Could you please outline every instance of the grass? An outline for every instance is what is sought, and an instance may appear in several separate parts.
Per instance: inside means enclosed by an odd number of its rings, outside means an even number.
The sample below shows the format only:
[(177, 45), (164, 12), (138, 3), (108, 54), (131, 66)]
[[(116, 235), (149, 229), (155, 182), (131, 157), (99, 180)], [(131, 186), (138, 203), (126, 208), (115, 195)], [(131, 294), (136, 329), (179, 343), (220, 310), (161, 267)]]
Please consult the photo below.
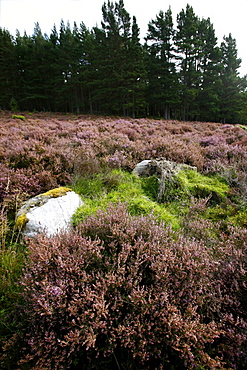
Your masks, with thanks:
[(178, 229), (178, 220), (172, 213), (167, 210), (165, 204), (159, 204), (153, 200), (155, 191), (149, 188), (147, 179), (138, 178), (137, 176), (121, 170), (114, 170), (105, 175), (104, 173), (98, 174), (92, 179), (90, 178), (86, 178), (80, 179), (75, 185), (73, 190), (77, 191), (82, 196), (84, 203), (77, 211), (74, 217), (75, 224), (80, 223), (87, 216), (94, 213), (99, 209), (107, 209), (110, 204), (117, 204), (120, 202), (126, 203), (127, 208), (131, 215), (147, 215), (152, 213), (160, 220), (172, 225), (174, 229)]
[(8, 248), (2, 249), (0, 252), (0, 319), (0, 342), (6, 338), (14, 332), (16, 328), (17, 323), (9, 319), (9, 311), (13, 305), (18, 303), (21, 299), (20, 292), (22, 291), (22, 287), (18, 282), (23, 270), (25, 257), (24, 249), (25, 247), (19, 243), (8, 245)]
[(133, 174), (120, 170), (113, 170), (110, 172), (102, 172), (90, 177), (79, 178), (75, 184), (73, 189), (81, 195), (84, 201), (84, 205), (78, 209), (74, 217), (74, 224), (82, 222), (88, 215), (95, 214), (98, 209), (107, 209), (110, 204), (116, 204), (120, 202), (126, 203), (127, 208), (131, 215), (147, 215), (151, 213), (159, 220), (170, 225), (175, 230), (179, 229), (180, 225), (180, 219), (186, 214), (191, 197), (201, 198), (205, 198), (209, 197), (212, 204), (216, 204), (225, 200), (229, 192), (229, 187), (222, 181), (216, 178), (205, 176), (195, 171), (186, 170), (180, 171), (176, 177), (171, 180), (167, 180), (164, 197), (164, 203), (159, 203), (156, 201), (159, 187), (158, 179), (154, 176), (140, 178)]

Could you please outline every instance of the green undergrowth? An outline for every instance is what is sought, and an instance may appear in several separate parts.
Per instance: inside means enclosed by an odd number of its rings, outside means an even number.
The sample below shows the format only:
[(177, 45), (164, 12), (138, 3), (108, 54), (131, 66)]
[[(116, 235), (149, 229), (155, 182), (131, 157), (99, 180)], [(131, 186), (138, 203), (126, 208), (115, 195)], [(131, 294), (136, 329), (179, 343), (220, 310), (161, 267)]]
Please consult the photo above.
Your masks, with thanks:
[(247, 131), (247, 125), (238, 125), (239, 127)]
[(16, 326), (16, 322), (10, 321), (8, 317), (8, 313), (13, 304), (17, 304), (20, 299), (20, 293), (22, 290), (22, 286), (18, 282), (19, 278), (22, 273), (25, 258), (24, 247), (21, 243), (15, 243), (10, 245), (6, 248), (2, 248), (0, 252), (0, 344), (1, 346), (1, 341), (8, 337), (14, 331)]
[(77, 211), (74, 217), (75, 224), (79, 223), (88, 216), (96, 213), (98, 209), (107, 209), (110, 204), (126, 203), (128, 211), (132, 215), (147, 215), (153, 213), (159, 220), (172, 225), (173, 229), (177, 229), (179, 225), (177, 217), (169, 211), (164, 204), (159, 204), (153, 200), (149, 190), (147, 190), (147, 183), (145, 179), (144, 180), (130, 173), (119, 170), (114, 170), (110, 173), (106, 174), (97, 174), (93, 179), (87, 178), (79, 179), (73, 188), (82, 196), (84, 203)]
[(79, 178), (76, 182), (73, 189), (81, 195), (85, 204), (79, 208), (74, 216), (74, 221), (75, 225), (81, 222), (88, 216), (96, 213), (98, 209), (107, 209), (110, 204), (125, 203), (130, 214), (138, 216), (143, 215), (153, 214), (158, 220), (170, 225), (175, 230), (179, 230), (181, 223), (181, 219), (185, 216), (189, 208), (191, 198), (208, 198), (211, 205), (214, 206), (225, 201), (229, 193), (229, 188), (224, 182), (214, 177), (209, 177), (192, 170), (187, 170), (181, 171), (174, 177), (166, 181), (163, 199), (162, 202), (157, 203), (157, 196), (159, 189), (159, 180), (154, 176), (140, 178), (133, 174), (120, 170), (112, 170), (111, 172), (94, 174), (96, 175), (89, 177)]
[(184, 197), (185, 195), (189, 196), (193, 196), (197, 198), (205, 198), (210, 197), (210, 204), (217, 204), (223, 201), (225, 201), (230, 191), (229, 186), (224, 181), (219, 179), (215, 177), (206, 176), (196, 171), (190, 170), (185, 170), (179, 172), (176, 177), (178, 184), (178, 194)]
[(223, 203), (222, 204), (207, 208), (206, 213), (205, 211), (204, 217), (215, 222), (223, 221), (226, 223), (230, 223), (235, 226), (240, 227), (247, 227), (247, 209), (245, 205), (245, 207), (231, 204)]
[(25, 119), (25, 116), (21, 115), (17, 115), (16, 114), (12, 115), (13, 120), (14, 119), (18, 119), (24, 121), (25, 121), (26, 117)]

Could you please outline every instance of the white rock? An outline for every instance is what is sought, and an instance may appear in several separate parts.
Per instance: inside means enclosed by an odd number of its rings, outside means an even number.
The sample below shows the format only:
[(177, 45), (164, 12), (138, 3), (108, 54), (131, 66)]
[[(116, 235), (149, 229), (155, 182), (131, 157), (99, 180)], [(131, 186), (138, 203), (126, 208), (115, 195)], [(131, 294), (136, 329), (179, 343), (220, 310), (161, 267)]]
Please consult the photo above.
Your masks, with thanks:
[[(25, 214), (28, 221), (25, 225), (23, 232), (25, 236), (30, 237), (34, 237), (36, 234), (44, 231), (49, 237), (61, 231), (69, 228), (71, 221), (72, 216), (76, 210), (79, 206), (83, 205), (83, 201), (81, 199), (79, 195), (72, 191), (68, 191), (65, 195), (49, 198), (45, 203), (38, 206), (35, 205), (28, 210)], [(18, 214), (24, 214), (24, 211)]]

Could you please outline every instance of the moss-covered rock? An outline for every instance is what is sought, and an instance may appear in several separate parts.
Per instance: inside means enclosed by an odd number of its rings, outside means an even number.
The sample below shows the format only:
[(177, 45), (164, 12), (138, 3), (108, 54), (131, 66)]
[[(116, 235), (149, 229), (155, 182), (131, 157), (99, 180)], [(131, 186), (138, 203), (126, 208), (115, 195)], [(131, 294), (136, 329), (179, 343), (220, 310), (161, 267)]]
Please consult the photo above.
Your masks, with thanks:
[(212, 203), (219, 203), (225, 199), (230, 190), (227, 184), (215, 177), (211, 177), (203, 175), (197, 171), (196, 167), (190, 166), (185, 164), (181, 164), (161, 159), (154, 160), (146, 160), (139, 163), (135, 168), (133, 172), (144, 179), (149, 179), (143, 181), (143, 185), (153, 198), (156, 190), (156, 200), (159, 202), (164, 202), (171, 201), (175, 199), (181, 200), (193, 196), (197, 198), (205, 198), (210, 197)]

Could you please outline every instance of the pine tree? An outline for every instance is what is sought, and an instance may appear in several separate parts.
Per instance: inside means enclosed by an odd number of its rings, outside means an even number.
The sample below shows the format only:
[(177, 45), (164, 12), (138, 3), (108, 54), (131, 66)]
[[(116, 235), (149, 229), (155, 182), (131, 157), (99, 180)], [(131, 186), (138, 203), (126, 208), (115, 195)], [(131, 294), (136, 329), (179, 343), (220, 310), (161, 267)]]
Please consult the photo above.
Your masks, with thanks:
[(59, 91), (58, 92), (57, 99), (58, 105), (60, 110), (67, 112), (73, 112), (73, 97), (74, 89), (73, 87), (74, 77), (76, 73), (76, 67), (77, 61), (74, 55), (75, 50), (74, 39), (69, 23), (65, 26), (64, 22), (65, 21), (61, 20), (59, 33), (59, 37), (57, 66), (59, 71), (58, 80)]
[(200, 41), (200, 45), (198, 57), (198, 69), (200, 72), (200, 83), (198, 95), (198, 101), (200, 113), (200, 119), (208, 121), (217, 121), (219, 118), (219, 113), (220, 109), (219, 104), (219, 96), (221, 85), (220, 73), (221, 69), (220, 60), (220, 50), (217, 44), (217, 39), (215, 35), (215, 31), (213, 25), (208, 17), (208, 19), (202, 19), (199, 24), (199, 29), (198, 29)]
[(124, 98), (123, 111), (124, 115), (130, 115), (133, 117), (144, 113), (146, 108), (145, 92), (146, 88), (146, 78), (145, 57), (144, 50), (140, 43), (139, 35), (140, 31), (135, 17), (134, 15), (132, 22), (131, 36), (129, 40), (129, 44), (125, 51), (126, 54), (124, 59), (126, 63), (122, 71), (125, 71), (125, 75), (123, 77), (124, 87), (122, 91)]
[(43, 36), (38, 23), (35, 26), (33, 35), (30, 37), (25, 32), (23, 37), (21, 37), (19, 32), (17, 32), (15, 43), (15, 47), (18, 71), (18, 96), (17, 100), (20, 106), (24, 110), (51, 110), (51, 101), (50, 86), (49, 82), (51, 77), (50, 68), (51, 70), (50, 57), (49, 41), (48, 36)]
[(35, 25), (34, 32), (31, 38), (31, 52), (29, 62), (29, 73), (28, 90), (28, 94), (27, 98), (32, 105), (33, 109), (40, 110), (38, 111), (46, 110), (49, 97), (49, 92), (46, 87), (46, 83), (49, 78), (48, 69), (47, 59), (48, 45), (48, 38), (43, 35), (40, 27), (38, 22)]
[(77, 40), (78, 54), (77, 76), (77, 80), (76, 87), (77, 85), (76, 100), (77, 106), (79, 106), (79, 110), (83, 112), (88, 112), (93, 113), (93, 110), (91, 98), (91, 89), (90, 84), (93, 78), (92, 73), (93, 69), (92, 62), (92, 52), (94, 39), (93, 34), (85, 25), (82, 21), (78, 30), (73, 32)]
[(223, 41), (221, 44), (222, 62), (222, 67), (221, 78), (222, 82), (221, 99), (221, 118), (222, 122), (232, 123), (236, 123), (238, 119), (238, 111), (240, 110), (241, 100), (240, 94), (241, 88), (241, 81), (238, 70), (241, 64), (241, 60), (238, 56), (236, 41), (230, 33), (228, 37), (224, 36)]
[(154, 20), (149, 21), (145, 46), (140, 44), (139, 28), (135, 17), (130, 17), (124, 6), (123, 0), (114, 3), (109, 0), (102, 5), (102, 25), (89, 30), (82, 22), (79, 29), (75, 23), (73, 28), (61, 21), (59, 32), (54, 25), (49, 37), (42, 34), (39, 24), (35, 24), (33, 35), (29, 37), (25, 32), (22, 37), (18, 31), (14, 39), (8, 31), (0, 29), (0, 81), (1, 87), (0, 108), (6, 109), (18, 107), (23, 110), (41, 110), (75, 112), (84, 112), (128, 115), (134, 116), (147, 114), (166, 118), (195, 119), (234, 123), (240, 120), (246, 123), (246, 78), (240, 78), (238, 71), (242, 60), (237, 56), (236, 40), (230, 35), (224, 38), (222, 44), (218, 48), (214, 28), (209, 19), (200, 19), (196, 16), (192, 7), (188, 5), (177, 15), (177, 30), (174, 29), (171, 8), (165, 13), (161, 10)]
[(108, 1), (108, 5), (106, 9), (105, 4), (102, 8), (103, 18), (102, 26), (107, 33), (107, 42), (110, 54), (112, 69), (110, 85), (110, 90), (113, 112), (125, 114), (123, 107), (128, 103), (126, 91), (126, 87), (128, 90), (128, 80), (126, 75), (128, 72), (128, 49), (131, 36), (131, 19), (129, 13), (125, 10), (123, 1), (121, 0), (114, 5)]
[(245, 76), (241, 78), (240, 89), (240, 109), (238, 113), (239, 113), (239, 119), (241, 123), (247, 124), (247, 75), (245, 75)]
[(18, 91), (16, 99), (19, 105), (22, 110), (26, 110), (33, 111), (35, 108), (30, 101), (29, 96), (29, 88), (31, 81), (31, 71), (33, 63), (32, 64), (33, 52), (33, 47), (31, 37), (26, 34), (26, 31), (22, 37), (17, 30), (15, 41), (15, 47), (17, 64), (18, 74), (18, 78), (17, 89)]
[(12, 98), (17, 99), (17, 67), (15, 55), (15, 49), (13, 37), (10, 35), (9, 31), (0, 28), (0, 78), (1, 93), (0, 96), (0, 109), (10, 109), (10, 102)]
[(46, 62), (47, 68), (46, 73), (46, 77), (45, 81), (47, 94), (48, 95), (47, 108), (50, 111), (58, 111), (60, 106), (59, 107), (61, 89), (63, 88), (63, 80), (60, 69), (59, 64), (59, 37), (56, 26), (55, 24), (49, 37), (49, 41), (46, 45), (47, 50), (46, 57)]
[(93, 30), (93, 46), (91, 49), (91, 76), (90, 91), (93, 110), (102, 111), (112, 114), (134, 115), (144, 109), (145, 103), (144, 89), (145, 81), (145, 77), (144, 58), (142, 52), (142, 48), (139, 42), (139, 29), (134, 16), (132, 27), (131, 24), (131, 17), (124, 7), (124, 4), (122, 0), (114, 4), (109, 1), (103, 5), (102, 10), (103, 15), (102, 28), (95, 27)]
[(195, 14), (193, 8), (188, 4), (185, 11), (184, 9), (177, 15), (177, 31), (175, 35), (175, 41), (179, 72), (179, 76), (182, 87), (181, 89), (182, 107), (181, 115), (183, 120), (194, 119), (199, 115), (197, 100), (200, 82), (200, 72), (198, 69), (198, 60), (200, 49), (199, 25), (200, 23), (199, 19)]
[(175, 67), (174, 56), (174, 49), (173, 42), (174, 32), (171, 8), (169, 8), (167, 12), (160, 11), (155, 20), (152, 20), (148, 25), (148, 33), (146, 38), (147, 58), (148, 80), (148, 91), (147, 95), (149, 104), (149, 113), (152, 115), (158, 115), (169, 119), (170, 117), (171, 108), (175, 108), (179, 101), (178, 91), (179, 91), (178, 79)]

